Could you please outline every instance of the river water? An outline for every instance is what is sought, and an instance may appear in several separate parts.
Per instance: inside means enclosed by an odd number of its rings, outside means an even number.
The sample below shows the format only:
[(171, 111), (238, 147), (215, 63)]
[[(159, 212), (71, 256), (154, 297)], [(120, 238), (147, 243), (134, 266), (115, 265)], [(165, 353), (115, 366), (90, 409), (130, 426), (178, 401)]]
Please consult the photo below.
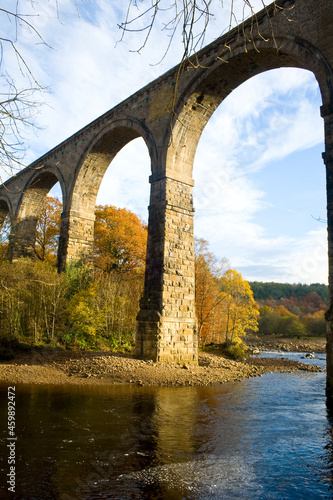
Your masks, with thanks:
[[(177, 388), (173, 387), (99, 386), (46, 386), (16, 385), (16, 425), (17, 429), (15, 494), (8, 492), (6, 484), (7, 465), (7, 386), (1, 386), (1, 409), (0, 413), (1, 433), (1, 498), (34, 499), (38, 500), (57, 499), (165, 499), (169, 500), (192, 499), (307, 499), (332, 498), (333, 446), (331, 419), (325, 404), (325, 373), (298, 372), (269, 374), (239, 382), (216, 386)], [(324, 359), (316, 359), (309, 362), (325, 365)]]

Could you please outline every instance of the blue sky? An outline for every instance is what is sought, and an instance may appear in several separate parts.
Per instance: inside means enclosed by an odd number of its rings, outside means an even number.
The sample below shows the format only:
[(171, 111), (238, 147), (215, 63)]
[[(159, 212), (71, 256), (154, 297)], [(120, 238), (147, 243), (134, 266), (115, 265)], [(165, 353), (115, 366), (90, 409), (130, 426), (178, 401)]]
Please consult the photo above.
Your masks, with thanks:
[[(307, 71), (287, 68), (258, 75), (235, 90), (221, 105), (206, 126), (198, 147), (194, 163), (195, 235), (206, 239), (217, 256), (228, 258), (232, 267), (237, 269), (247, 280), (294, 282), (327, 282), (326, 225), (314, 219), (320, 217), (326, 219), (325, 169), (321, 156), (323, 149), (323, 123), (319, 111), (321, 97), (315, 77)], [(161, 64), (153, 65), (163, 55), (162, 36), (158, 29), (152, 33), (150, 43), (141, 53), (131, 52), (141, 44), (138, 37), (128, 35), (124, 42), (116, 44), (121, 34), (116, 24), (125, 18), (126, 2), (110, 2), (106, 0), (79, 2), (81, 17), (77, 16), (73, 0), (60, 0), (59, 5), (61, 24), (55, 17), (52, 2), (39, 2), (36, 25), (53, 49), (32, 43), (32, 33), (22, 32), (19, 39), (22, 50), (39, 82), (51, 90), (42, 97), (45, 102), (36, 119), (41, 128), (37, 134), (26, 129), (26, 143), (30, 146), (25, 160), (29, 163), (178, 63), (182, 47), (176, 44)], [(109, 167), (100, 189), (97, 203), (128, 207), (146, 220), (149, 201), (149, 158), (143, 140), (137, 139), (123, 149)], [(207, 43), (224, 31), (229, 19), (228, 2), (224, 2), (225, 10), (216, 9), (218, 14), (212, 22)], [(24, 77), (18, 72), (14, 57), (5, 57), (6, 69), (24, 84)], [(238, 0), (235, 7), (241, 10), (242, 2)]]

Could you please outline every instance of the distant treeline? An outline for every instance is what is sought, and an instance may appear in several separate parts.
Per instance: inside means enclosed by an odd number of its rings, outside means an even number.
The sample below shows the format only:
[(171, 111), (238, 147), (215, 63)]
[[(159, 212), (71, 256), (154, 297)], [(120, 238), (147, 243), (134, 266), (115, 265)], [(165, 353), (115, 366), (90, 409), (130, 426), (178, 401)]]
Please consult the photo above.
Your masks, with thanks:
[(325, 336), (326, 332), (325, 312), (328, 306), (328, 286), (317, 283), (308, 285), (300, 284), (292, 284), (269, 282), (249, 282), (252, 292), (260, 313), (258, 335), (278, 335), (290, 337), (317, 336)]
[(304, 284), (293, 284), (269, 282), (259, 282), (255, 281), (249, 283), (256, 301), (265, 301), (271, 298), (275, 300), (304, 297), (311, 293), (315, 293), (319, 295), (324, 302), (328, 305), (329, 301), (328, 286), (323, 284), (317, 283), (308, 285)]

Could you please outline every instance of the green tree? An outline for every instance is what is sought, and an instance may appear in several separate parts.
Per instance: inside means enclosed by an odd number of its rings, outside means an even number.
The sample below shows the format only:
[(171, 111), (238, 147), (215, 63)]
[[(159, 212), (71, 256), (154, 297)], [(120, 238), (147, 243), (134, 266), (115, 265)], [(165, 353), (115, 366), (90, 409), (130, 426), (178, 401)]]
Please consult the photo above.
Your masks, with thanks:
[(83, 264), (80, 260), (70, 260), (67, 264), (65, 270), (65, 274), (67, 286), (67, 293), (68, 299), (82, 290), (86, 290), (93, 281), (93, 269), (88, 265)]
[(326, 329), (327, 327), (325, 318), (324, 311), (317, 311), (317, 312), (307, 316), (304, 321), (305, 327), (308, 335), (311, 336), (326, 336)]
[(315, 293), (320, 296), (323, 302), (328, 305), (329, 301), (327, 285), (316, 283), (308, 285), (306, 284), (294, 284), (270, 282), (249, 282), (254, 295), (254, 299), (257, 301), (265, 301), (271, 299), (277, 300), (295, 298), (304, 298), (309, 294)]
[(31, 344), (46, 343), (56, 343), (63, 329), (66, 304), (66, 283), (64, 274), (58, 274), (55, 268), (48, 263), (21, 259), (11, 264), (7, 262), (0, 263), (0, 301), (1, 305), (0, 328), (2, 339), (14, 340)]
[(277, 333), (283, 336), (290, 337), (296, 337), (305, 336), (306, 332), (305, 327), (298, 317), (294, 315), (290, 315), (288, 316), (282, 316), (278, 325), (277, 329)]
[(260, 316), (258, 326), (260, 335), (271, 335), (276, 334), (278, 329), (278, 325), (280, 321), (281, 315), (275, 310), (268, 306), (263, 306), (259, 308)]
[(98, 306), (97, 295), (97, 285), (90, 283), (85, 289), (81, 289), (69, 299), (67, 313), (69, 324), (69, 331), (67, 335), (63, 337), (67, 343), (71, 346), (82, 348), (93, 347), (96, 343), (96, 336), (101, 333), (103, 324), (103, 316)]

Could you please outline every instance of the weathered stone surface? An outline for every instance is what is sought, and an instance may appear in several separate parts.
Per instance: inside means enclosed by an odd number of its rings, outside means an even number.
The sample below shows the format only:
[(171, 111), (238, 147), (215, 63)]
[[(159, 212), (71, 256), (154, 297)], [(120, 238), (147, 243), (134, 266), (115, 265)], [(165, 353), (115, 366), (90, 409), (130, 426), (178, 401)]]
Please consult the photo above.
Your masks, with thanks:
[[(178, 67), (172, 69), (66, 140), (0, 187), (0, 224), (8, 212), (13, 220), (13, 232), (11, 238), (11, 254), (14, 259), (21, 255), (33, 255), (37, 217), (44, 198), (53, 185), (59, 181), (63, 195), (63, 212), (58, 257), (59, 269), (63, 268), (67, 259), (78, 258), (90, 261), (92, 250), (95, 202), (101, 181), (107, 168), (121, 148), (140, 135), (146, 143), (151, 160), (151, 186), (145, 290), (138, 317), (137, 356), (165, 362), (197, 363), (197, 342), (194, 285), (192, 170), (194, 155), (203, 129), (218, 106), (236, 87), (260, 72), (279, 67), (301, 67), (313, 72), (319, 84), (323, 103), (321, 110), (325, 125), (325, 152), (323, 156), (327, 171), (328, 225), (331, 305), (333, 311), (333, 167), (333, 12), (331, 0), (279, 0), (258, 14), (200, 51), (195, 62), (179, 74)], [(333, 314), (328, 312), (328, 390), (333, 393)]]

